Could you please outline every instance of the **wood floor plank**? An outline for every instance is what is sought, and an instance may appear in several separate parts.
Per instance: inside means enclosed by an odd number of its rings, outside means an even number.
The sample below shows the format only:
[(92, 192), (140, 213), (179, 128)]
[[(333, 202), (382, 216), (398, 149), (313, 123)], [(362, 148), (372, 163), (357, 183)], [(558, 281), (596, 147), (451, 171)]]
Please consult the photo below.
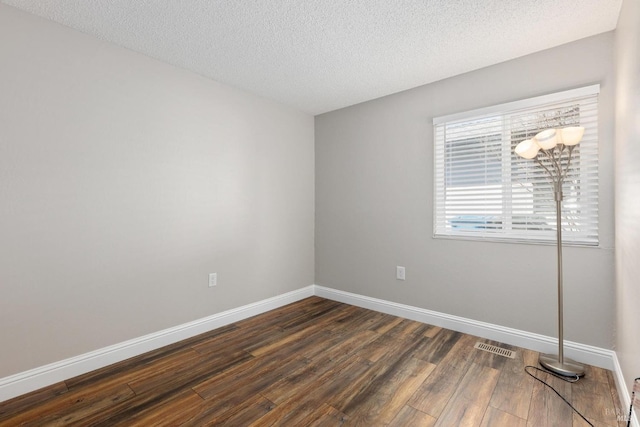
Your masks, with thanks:
[(382, 335), (383, 335), (392, 329), (396, 326), (403, 322), (403, 319), (399, 317), (389, 315), (385, 315), (375, 327), (374, 331)]
[(620, 427), (626, 427), (627, 423), (623, 420), (628, 416), (628, 409), (622, 406), (622, 402), (619, 396), (613, 372), (609, 370), (606, 370), (607, 381), (612, 398), (612, 402), (614, 402), (614, 406), (611, 411), (615, 413), (618, 421), (617, 426)]
[[(571, 427), (573, 417), (572, 410), (551, 390), (543, 384), (536, 381), (533, 386), (531, 402), (527, 422), (527, 427)], [(564, 381), (554, 377), (550, 374), (537, 372), (536, 377), (540, 378), (553, 387), (567, 399), (571, 402), (571, 385)]]
[(428, 327), (429, 328), (425, 331), (424, 336), (431, 338), (435, 337), (436, 335), (442, 331), (442, 328), (440, 327), (435, 326), (431, 325), (427, 325)]
[(602, 422), (598, 420), (592, 419), (587, 418), (588, 422), (581, 418), (578, 414), (574, 412), (573, 415), (573, 427), (590, 427), (590, 425), (597, 427), (614, 427), (618, 424), (611, 424)]
[[(138, 412), (129, 419), (123, 420), (122, 424), (129, 426), (137, 426), (144, 427), (148, 426), (175, 425), (180, 425), (185, 423), (197, 414), (200, 410), (203, 399), (190, 389), (186, 389), (178, 394), (168, 402), (158, 407), (152, 407)], [(90, 420), (84, 419), (85, 424)]]
[(481, 424), (481, 427), (526, 427), (526, 419), (520, 418), (510, 413), (502, 411), (493, 407), (489, 406), (486, 411)]
[(296, 370), (306, 365), (308, 361), (296, 355), (292, 355), (284, 360), (277, 356), (270, 358), (255, 358), (245, 363), (235, 366), (234, 369), (225, 371), (219, 375), (206, 379), (192, 388), (205, 399), (222, 398), (230, 392), (236, 393), (240, 390), (247, 390), (246, 394), (256, 394), (261, 392), (272, 383), (278, 381), (284, 377), (284, 375)]
[(316, 411), (314, 411), (300, 421), (298, 425), (308, 427), (330, 427), (346, 425), (348, 418), (345, 414), (343, 414), (334, 408), (326, 404), (322, 404)]
[(326, 372), (322, 375), (312, 384), (307, 384), (299, 389), (299, 393), (292, 395), (288, 400), (284, 401), (258, 421), (256, 425), (299, 425), (306, 418), (315, 412), (318, 407), (324, 404), (330, 404), (330, 399), (343, 394), (349, 394), (352, 386), (370, 367), (368, 363), (357, 356), (352, 356), (337, 364), (333, 369)]
[[(596, 422), (605, 425), (615, 427), (617, 426), (616, 410), (606, 377), (606, 375), (602, 376), (586, 376), (572, 386), (572, 403), (578, 411), (592, 423)], [(604, 379), (605, 383), (600, 381)]]
[(367, 360), (372, 363), (374, 363), (378, 361), (386, 355), (390, 350), (390, 344), (395, 344), (395, 340), (388, 338), (383, 335), (381, 335), (376, 332), (376, 339), (370, 341), (357, 352), (362, 358)]
[(193, 388), (204, 398), (212, 399), (231, 388), (236, 390), (248, 386), (255, 393), (263, 393), (268, 386), (281, 380), (286, 374), (290, 375), (309, 364), (309, 359), (305, 356), (307, 348), (322, 349), (327, 340), (328, 335), (323, 330), (316, 330), (304, 340), (298, 340), (288, 347), (282, 346), (273, 346), (273, 351), (244, 361), (231, 368), (210, 377)]
[(476, 350), (472, 348), (477, 338), (466, 335), (460, 335), (453, 345), (448, 353), (441, 358), (436, 368), (423, 384), (414, 394), (409, 401), (408, 404), (416, 409), (426, 413), (435, 418), (438, 418), (451, 398), (470, 365), (473, 358), (473, 354)]
[[(269, 312), (243, 320), (231, 326), (236, 330), (236, 334), (216, 334), (208, 337), (204, 334), (206, 339), (202, 339), (191, 348), (201, 353), (218, 352), (222, 350), (235, 349), (246, 349), (254, 346), (258, 346), (266, 340), (272, 339), (276, 336), (283, 336), (284, 330), (282, 324), (291, 320), (305, 315), (306, 312), (311, 309), (299, 301), (282, 307), (276, 311)], [(308, 303), (308, 305), (316, 310), (318, 306), (326, 307), (329, 302), (329, 307), (336, 308), (336, 303), (325, 300), (315, 297), (310, 297)]]
[(179, 376), (169, 376), (158, 382), (158, 389), (151, 389), (139, 394), (132, 398), (107, 408), (101, 412), (101, 416), (105, 420), (104, 425), (108, 426), (115, 423), (121, 423), (130, 419), (142, 411), (159, 410), (177, 397), (205, 381), (211, 376), (235, 366), (239, 363), (234, 357), (222, 358), (216, 357), (208, 363), (204, 363), (196, 365), (190, 370), (185, 370), (185, 375)]
[(528, 375), (525, 371), (525, 366), (536, 366), (538, 357), (537, 353), (530, 350), (520, 349), (517, 353), (515, 359), (508, 359), (501, 370), (501, 374), (491, 399), (490, 406), (496, 409), (513, 415), (521, 419), (526, 419), (528, 414), (535, 380)]
[(487, 407), (482, 406), (464, 398), (460, 398), (451, 401), (436, 422), (435, 427), (448, 427), (452, 426), (461, 427), (476, 427), (480, 425), (487, 409)]
[[(434, 365), (413, 357), (414, 349), (422, 343), (418, 341), (409, 345), (405, 345), (371, 365), (370, 369), (348, 388), (328, 401), (330, 405), (351, 417), (369, 417), (374, 410), (379, 411), (389, 405), (391, 409), (397, 407), (392, 416), (386, 415), (389, 422), (406, 402), (412, 393), (405, 396), (400, 393), (403, 400), (399, 402), (390, 398), (401, 386), (406, 378), (413, 376), (418, 381), (407, 381), (407, 386), (412, 392), (419, 387), (433, 370)], [(429, 339), (424, 337), (420, 340)]]
[(83, 389), (65, 393), (34, 407), (27, 411), (22, 412), (6, 420), (7, 425), (44, 425), (48, 423), (52, 425), (61, 425), (60, 421), (68, 418), (69, 422), (77, 421), (96, 412), (101, 412), (117, 403), (133, 398), (136, 394), (125, 384), (108, 385), (107, 387), (93, 387), (89, 390)]
[[(267, 341), (257, 346), (253, 346), (245, 347), (245, 350), (252, 354), (253, 356), (258, 357), (267, 353), (275, 351), (280, 349), (287, 348), (293, 344), (303, 342), (303, 338), (316, 334), (323, 334), (325, 326), (323, 322), (315, 322), (310, 324), (305, 328), (293, 330), (283, 336), (276, 339)], [(342, 317), (350, 315), (343, 310), (334, 309), (326, 312), (323, 319), (325, 322), (338, 321)]]
[(68, 388), (64, 382), (60, 382), (52, 385), (18, 397), (0, 403), (0, 422), (9, 417), (24, 411), (27, 411), (37, 405), (42, 405), (52, 399), (56, 398), (60, 395), (67, 392)]
[(425, 332), (429, 329), (428, 325), (421, 324), (420, 322), (413, 321), (406, 319), (401, 319), (403, 320), (392, 328), (385, 332), (384, 336), (400, 341), (400, 340), (409, 341), (414, 341), (418, 339), (423, 336)]
[(223, 425), (227, 420), (247, 411), (251, 412), (255, 411), (254, 405), (258, 405), (262, 397), (258, 395), (252, 396), (247, 399), (244, 395), (241, 397), (234, 394), (233, 391), (229, 391), (229, 395), (216, 399), (203, 400), (200, 404), (197, 411), (191, 418), (180, 425), (183, 426), (196, 427), (214, 425)]
[(436, 426), (478, 426), (481, 424), (493, 392), (500, 376), (500, 371), (496, 369), (473, 362), (460, 382), (453, 396), (449, 401), (438, 419)]
[(187, 421), (179, 425), (186, 427), (195, 427), (219, 425), (244, 426), (249, 425), (271, 411), (275, 406), (272, 402), (260, 395), (254, 395), (248, 397), (241, 392), (237, 393), (230, 391), (228, 396), (219, 399), (203, 401), (200, 405), (199, 412)]
[(371, 331), (363, 331), (350, 339), (339, 343), (333, 346), (328, 348), (314, 359), (307, 365), (296, 371), (292, 371), (283, 379), (274, 383), (261, 392), (264, 395), (278, 404), (286, 401), (301, 393), (305, 393), (321, 384), (325, 375), (330, 371), (335, 369), (336, 366), (340, 366), (341, 362), (351, 357), (357, 348), (376, 338), (377, 334)]
[(466, 372), (455, 393), (455, 398), (462, 397), (468, 400), (483, 406), (488, 406), (488, 405), (501, 373), (499, 370), (478, 364), (474, 361)]
[(266, 339), (277, 339), (285, 334), (281, 327), (275, 325), (267, 326), (266, 324), (262, 326), (244, 327), (236, 329), (237, 333), (227, 336), (218, 336), (207, 338), (190, 347), (195, 351), (202, 354), (213, 353), (232, 350), (243, 350), (248, 347), (260, 345)]
[(391, 427), (404, 427), (409, 426), (432, 427), (436, 424), (437, 419), (430, 416), (407, 405), (405, 405), (388, 425)]
[(258, 395), (238, 406), (238, 407), (243, 409), (233, 413), (234, 414), (225, 419), (224, 424), (231, 426), (246, 426), (250, 425), (272, 410), (275, 406), (275, 404), (262, 396)]
[[(100, 384), (105, 387), (111, 384), (128, 384), (135, 391), (142, 391), (142, 388), (136, 389), (135, 385), (139, 382), (152, 381), (155, 377), (163, 376), (168, 379), (171, 379), (182, 370), (186, 369), (194, 364), (203, 360), (202, 356), (188, 348), (186, 349), (180, 349), (173, 353), (165, 355), (165, 357), (156, 358), (153, 363), (136, 364), (135, 366), (127, 369), (120, 368), (116, 369), (112, 375), (108, 375), (100, 374)], [(69, 390), (76, 390), (82, 388), (76, 383)], [(87, 378), (81, 381), (87, 381)]]
[(348, 425), (387, 425), (396, 417), (411, 396), (434, 369), (435, 365), (415, 358), (411, 358), (396, 369), (378, 385), (366, 400), (359, 402), (359, 405), (346, 408), (342, 411), (349, 417)]
[(346, 315), (336, 320), (335, 322), (327, 323), (324, 329), (326, 329), (336, 336), (346, 336), (366, 330), (375, 332), (375, 327), (373, 327), (379, 323), (381, 313), (377, 313), (369, 310), (358, 307), (352, 306), (344, 312)]
[[(429, 340), (424, 342), (427, 344), (421, 349), (421, 354), (416, 356), (430, 363), (439, 364), (445, 356), (449, 355), (451, 351), (456, 345), (456, 343), (464, 336), (461, 333), (445, 329), (441, 329), (436, 335)], [(475, 343), (475, 339), (466, 335), (465, 343)]]
[(360, 356), (372, 362), (377, 362), (384, 358), (388, 359), (391, 354), (392, 358), (398, 348), (405, 348), (409, 345), (415, 353), (419, 347), (416, 342), (422, 343), (428, 340), (426, 337), (417, 338), (415, 342), (403, 339), (401, 337), (385, 334), (379, 336), (376, 340), (369, 342), (366, 347), (361, 348), (358, 352)]
[(230, 353), (199, 355), (195, 358), (187, 358), (180, 364), (158, 364), (158, 370), (151, 367), (149, 372), (142, 376), (129, 379), (128, 384), (138, 395), (155, 389), (173, 389), (178, 388), (183, 384), (197, 382), (197, 378), (207, 379), (234, 366), (238, 365), (245, 361), (253, 359), (247, 353), (240, 351), (236, 351)]
[[(227, 425), (238, 426), (435, 426), (465, 425), (484, 426), (580, 426), (586, 424), (552, 391), (524, 373), (524, 365), (537, 363), (538, 352), (514, 348), (518, 357), (512, 359), (475, 349), (474, 344), (479, 341), (510, 348), (502, 344), (457, 332), (317, 297), (311, 297), (68, 380), (55, 385), (0, 404), (0, 426), (33, 425), (128, 426), (132, 425), (183, 426)], [(616, 426), (616, 416), (627, 414), (619, 403), (614, 376), (610, 371), (588, 366), (585, 377), (575, 384), (566, 383), (545, 373), (536, 374), (555, 387), (598, 426)]]
[(228, 325), (209, 332), (154, 350), (112, 365), (69, 379), (65, 381), (69, 389), (73, 389), (97, 382), (99, 382), (106, 378), (110, 378), (115, 375), (119, 375), (139, 369), (142, 367), (154, 364), (158, 361), (182, 351), (190, 352), (193, 344), (212, 337), (223, 337), (237, 330), (236, 325)]
[(325, 302), (322, 306), (318, 306), (316, 310), (309, 310), (295, 318), (285, 322), (279, 322), (279, 324), (284, 330), (293, 331), (297, 331), (315, 326), (322, 320), (336, 317), (347, 318), (352, 315), (351, 307), (343, 305), (339, 303), (331, 301), (332, 302)]

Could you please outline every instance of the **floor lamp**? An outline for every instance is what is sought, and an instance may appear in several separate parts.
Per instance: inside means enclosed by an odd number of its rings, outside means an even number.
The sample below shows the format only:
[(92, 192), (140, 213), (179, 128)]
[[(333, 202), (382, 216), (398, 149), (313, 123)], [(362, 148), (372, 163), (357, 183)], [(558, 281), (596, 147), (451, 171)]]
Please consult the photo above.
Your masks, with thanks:
[(547, 129), (537, 134), (534, 138), (525, 140), (519, 143), (514, 150), (516, 154), (526, 159), (534, 159), (549, 175), (553, 184), (554, 194), (556, 205), (557, 255), (558, 314), (558, 355), (546, 354), (540, 354), (539, 363), (545, 368), (551, 371), (564, 376), (584, 376), (584, 365), (564, 357), (563, 346), (563, 287), (562, 256), (562, 203), (563, 197), (562, 186), (569, 170), (574, 148), (580, 141), (584, 133), (584, 127), (566, 127), (561, 129)]

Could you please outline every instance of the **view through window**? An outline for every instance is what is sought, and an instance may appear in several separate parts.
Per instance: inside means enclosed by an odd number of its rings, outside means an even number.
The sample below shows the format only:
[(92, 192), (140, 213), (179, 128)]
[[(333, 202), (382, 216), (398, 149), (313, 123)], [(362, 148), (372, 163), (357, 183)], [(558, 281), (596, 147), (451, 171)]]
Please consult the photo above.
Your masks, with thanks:
[[(522, 159), (513, 152), (519, 141), (530, 138), (545, 129), (572, 126), (584, 126), (586, 130), (582, 142), (574, 149), (570, 170), (565, 180), (562, 225), (565, 242), (569, 244), (598, 245), (598, 152), (597, 129), (597, 87), (592, 87), (526, 100), (444, 118), (434, 119), (435, 145), (435, 165), (434, 236), (504, 241), (553, 242), (557, 225), (553, 187), (548, 175), (535, 161)], [(565, 154), (561, 161), (565, 164), (568, 160)]]

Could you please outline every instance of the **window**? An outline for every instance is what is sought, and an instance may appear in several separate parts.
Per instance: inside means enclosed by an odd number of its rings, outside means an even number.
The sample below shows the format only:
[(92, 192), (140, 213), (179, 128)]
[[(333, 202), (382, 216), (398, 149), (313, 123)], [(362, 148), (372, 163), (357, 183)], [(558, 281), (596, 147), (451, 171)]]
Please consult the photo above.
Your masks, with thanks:
[(553, 188), (547, 173), (534, 161), (521, 158), (513, 152), (517, 144), (545, 129), (579, 125), (585, 127), (583, 139), (574, 150), (570, 169), (563, 186), (562, 220), (563, 242), (568, 244), (598, 246), (598, 113), (597, 100), (599, 85), (587, 87), (434, 119), (434, 237), (443, 237), (540, 243), (556, 242), (556, 214)]

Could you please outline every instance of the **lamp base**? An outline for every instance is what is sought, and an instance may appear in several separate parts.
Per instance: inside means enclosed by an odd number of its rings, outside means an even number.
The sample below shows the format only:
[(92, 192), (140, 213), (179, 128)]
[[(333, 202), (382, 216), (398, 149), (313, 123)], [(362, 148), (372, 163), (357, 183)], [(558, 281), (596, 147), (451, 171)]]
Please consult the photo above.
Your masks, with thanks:
[(539, 355), (539, 363), (548, 370), (563, 376), (569, 376), (571, 377), (576, 376), (580, 377), (585, 375), (585, 366), (577, 362), (567, 358), (564, 358), (564, 363), (560, 363), (558, 355), (544, 354)]

